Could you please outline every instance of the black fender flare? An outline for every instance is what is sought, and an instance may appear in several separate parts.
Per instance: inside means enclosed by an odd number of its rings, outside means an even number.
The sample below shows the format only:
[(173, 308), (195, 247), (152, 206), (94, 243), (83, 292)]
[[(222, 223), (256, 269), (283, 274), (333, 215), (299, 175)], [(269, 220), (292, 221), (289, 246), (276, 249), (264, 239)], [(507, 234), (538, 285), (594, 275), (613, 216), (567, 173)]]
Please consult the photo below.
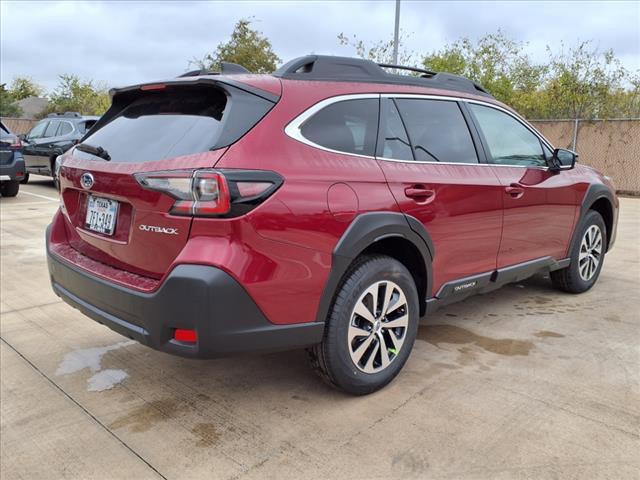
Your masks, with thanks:
[(432, 263), (435, 253), (433, 242), (424, 225), (415, 218), (401, 213), (389, 212), (371, 212), (358, 215), (352, 222), (338, 241), (332, 253), (332, 266), (321, 297), (316, 318), (316, 322), (325, 322), (335, 295), (340, 283), (352, 262), (368, 247), (378, 241), (392, 237), (398, 237), (403, 238), (411, 242), (421, 254), (427, 274), (426, 289), (424, 298), (428, 298), (432, 284)]
[(597, 201), (603, 198), (607, 199), (610, 205), (612, 216), (612, 233), (611, 238), (607, 238), (607, 251), (611, 248), (615, 239), (616, 218), (618, 207), (618, 202), (613, 191), (606, 185), (601, 183), (600, 183), (590, 184), (586, 191), (581, 203), (580, 212), (574, 228), (570, 245), (570, 251), (572, 251), (575, 242), (581, 240), (577, 238), (578, 232), (578, 227), (593, 204)]

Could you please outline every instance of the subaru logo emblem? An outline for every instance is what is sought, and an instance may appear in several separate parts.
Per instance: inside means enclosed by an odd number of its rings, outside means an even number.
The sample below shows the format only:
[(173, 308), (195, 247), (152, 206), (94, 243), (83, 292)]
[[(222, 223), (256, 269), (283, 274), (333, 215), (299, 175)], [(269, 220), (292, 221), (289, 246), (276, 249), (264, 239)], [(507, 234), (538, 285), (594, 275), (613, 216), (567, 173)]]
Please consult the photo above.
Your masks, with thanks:
[(92, 174), (87, 172), (82, 174), (80, 181), (82, 187), (87, 190), (91, 188), (94, 184), (94, 178)]

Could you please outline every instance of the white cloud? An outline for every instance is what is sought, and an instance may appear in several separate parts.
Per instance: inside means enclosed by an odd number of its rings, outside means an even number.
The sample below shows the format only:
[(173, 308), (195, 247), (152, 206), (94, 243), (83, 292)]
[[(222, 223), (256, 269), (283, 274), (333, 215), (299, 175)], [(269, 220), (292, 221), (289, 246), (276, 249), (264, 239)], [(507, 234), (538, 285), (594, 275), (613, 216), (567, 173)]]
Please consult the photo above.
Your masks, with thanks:
[[(392, 38), (395, 1), (349, 2), (345, 1), (323, 2), (262, 1), (258, 2), (49, 2), (33, 2), (2, 0), (0, 6), (0, 82), (9, 82), (16, 75), (29, 75), (50, 89), (56, 86), (58, 74), (72, 73), (113, 86), (175, 76), (189, 68), (188, 61), (213, 50), (218, 43), (227, 39), (238, 18), (253, 16), (257, 27), (272, 41), (274, 49), (283, 61), (309, 53), (353, 55), (351, 48), (339, 45), (336, 36), (342, 32), (353, 34), (366, 41)], [(528, 42), (533, 59), (544, 61), (546, 44), (556, 45), (560, 40), (571, 46), (579, 40), (593, 39), (601, 48), (613, 48), (629, 69), (640, 69), (640, 4), (635, 2), (433, 2), (403, 0), (401, 10), (401, 28), (410, 33), (409, 48), (424, 54), (462, 36), (475, 38), (501, 28), (509, 37)]]

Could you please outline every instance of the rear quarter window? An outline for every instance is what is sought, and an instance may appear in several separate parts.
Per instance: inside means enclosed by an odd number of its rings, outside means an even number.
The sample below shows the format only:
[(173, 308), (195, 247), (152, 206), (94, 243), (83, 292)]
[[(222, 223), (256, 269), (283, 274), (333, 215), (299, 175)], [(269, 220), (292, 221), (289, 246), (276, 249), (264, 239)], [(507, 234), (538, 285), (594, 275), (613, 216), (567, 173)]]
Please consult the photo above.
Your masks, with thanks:
[(379, 99), (355, 99), (340, 101), (329, 105), (315, 114), (302, 125), (300, 132), (303, 137), (317, 145), (334, 151), (369, 156), (374, 155), (378, 124)]

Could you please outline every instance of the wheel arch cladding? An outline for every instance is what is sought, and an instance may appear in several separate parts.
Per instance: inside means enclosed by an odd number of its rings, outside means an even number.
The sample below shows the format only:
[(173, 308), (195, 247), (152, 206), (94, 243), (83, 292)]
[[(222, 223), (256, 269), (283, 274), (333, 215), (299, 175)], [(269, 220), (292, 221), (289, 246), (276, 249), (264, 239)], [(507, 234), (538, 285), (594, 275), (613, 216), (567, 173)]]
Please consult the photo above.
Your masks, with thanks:
[(435, 253), (433, 242), (422, 224), (416, 219), (401, 213), (385, 212), (372, 212), (358, 215), (351, 223), (335, 246), (332, 256), (332, 267), (321, 297), (316, 320), (320, 322), (325, 321), (334, 298), (351, 264), (362, 254), (384, 254), (396, 259), (405, 265), (416, 282), (420, 303), (420, 316), (424, 315), (426, 307), (426, 299), (432, 285), (432, 270), (431, 266)]
[(588, 211), (593, 210), (598, 212), (602, 217), (604, 221), (606, 229), (607, 245), (607, 252), (612, 245), (614, 224), (614, 210), (615, 200), (614, 195), (606, 185), (600, 184), (592, 184), (589, 187), (582, 201), (580, 216), (580, 222), (584, 217)]

